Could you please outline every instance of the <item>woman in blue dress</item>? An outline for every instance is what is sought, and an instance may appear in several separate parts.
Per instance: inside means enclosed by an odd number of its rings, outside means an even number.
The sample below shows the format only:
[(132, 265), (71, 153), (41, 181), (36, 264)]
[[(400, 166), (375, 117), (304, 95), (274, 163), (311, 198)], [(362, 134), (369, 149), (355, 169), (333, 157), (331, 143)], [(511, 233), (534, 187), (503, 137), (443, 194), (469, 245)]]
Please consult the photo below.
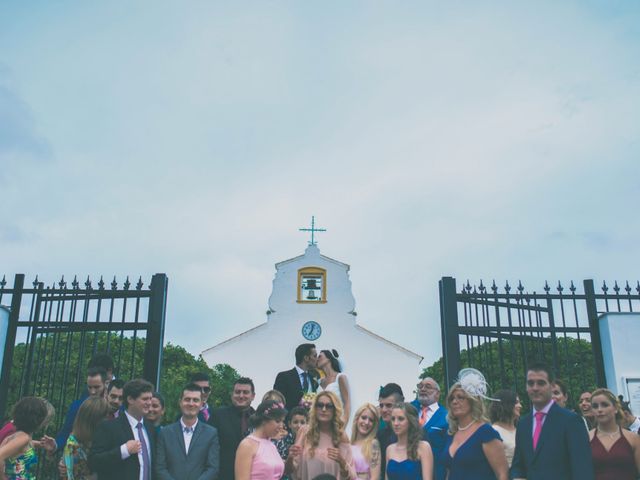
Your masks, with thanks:
[(416, 409), (410, 403), (397, 403), (392, 410), (390, 422), (393, 430), (398, 440), (387, 447), (386, 454), (386, 480), (433, 480), (433, 457), (430, 445), (422, 439), (422, 434)]
[[(500, 435), (487, 422), (483, 400), (484, 393), (475, 388), (463, 388), (470, 382), (455, 383), (447, 395), (449, 434), (442, 460), (448, 470), (448, 480), (508, 480), (508, 466)], [(471, 382), (472, 387), (478, 382)], [(484, 378), (477, 372), (481, 376), (484, 383)]]

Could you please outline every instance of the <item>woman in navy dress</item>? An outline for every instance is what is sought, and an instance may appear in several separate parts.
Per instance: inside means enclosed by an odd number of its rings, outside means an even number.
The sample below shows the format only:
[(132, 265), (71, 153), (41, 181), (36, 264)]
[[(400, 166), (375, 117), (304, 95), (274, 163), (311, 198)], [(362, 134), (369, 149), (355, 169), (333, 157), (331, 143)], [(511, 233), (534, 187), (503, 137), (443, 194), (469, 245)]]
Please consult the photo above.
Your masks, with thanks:
[(386, 480), (433, 480), (433, 457), (430, 445), (422, 439), (422, 434), (418, 419), (417, 409), (408, 403), (399, 403), (394, 406), (391, 415), (391, 426), (397, 438), (397, 442), (388, 446), (386, 452)]
[(449, 434), (443, 454), (443, 462), (448, 470), (448, 480), (508, 480), (508, 467), (500, 436), (486, 421), (483, 399), (478, 395), (472, 395), (463, 388), (460, 383), (456, 383), (449, 392), (447, 399)]

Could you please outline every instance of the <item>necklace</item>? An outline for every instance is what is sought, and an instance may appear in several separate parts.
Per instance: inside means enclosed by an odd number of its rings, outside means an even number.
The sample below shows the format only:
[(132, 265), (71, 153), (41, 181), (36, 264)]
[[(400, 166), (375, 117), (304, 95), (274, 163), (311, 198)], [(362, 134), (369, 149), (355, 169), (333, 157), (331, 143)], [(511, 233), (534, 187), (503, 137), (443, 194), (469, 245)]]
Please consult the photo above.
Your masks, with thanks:
[(476, 423), (476, 420), (472, 420), (469, 424), (464, 427), (458, 426), (458, 431), (465, 431), (469, 429), (472, 425)]
[(598, 428), (597, 431), (604, 436), (611, 438), (612, 438), (618, 435), (621, 432), (618, 430), (616, 430), (612, 432), (608, 432), (603, 430), (600, 428)]

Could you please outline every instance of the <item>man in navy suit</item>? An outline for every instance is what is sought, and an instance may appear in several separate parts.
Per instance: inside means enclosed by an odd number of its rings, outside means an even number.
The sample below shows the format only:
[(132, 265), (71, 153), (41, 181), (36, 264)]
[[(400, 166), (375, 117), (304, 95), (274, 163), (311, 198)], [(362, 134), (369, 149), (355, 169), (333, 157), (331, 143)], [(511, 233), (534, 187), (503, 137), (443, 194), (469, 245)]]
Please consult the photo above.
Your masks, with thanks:
[(423, 438), (430, 443), (433, 452), (434, 460), (434, 480), (444, 480), (446, 477), (446, 468), (439, 459), (446, 443), (448, 429), (447, 416), (447, 410), (438, 403), (440, 396), (440, 388), (438, 383), (431, 377), (426, 377), (419, 381), (417, 385), (417, 398), (410, 403), (418, 410), (419, 416), (419, 422), (423, 429)]
[(156, 431), (153, 425), (144, 418), (150, 407), (153, 389), (153, 385), (144, 379), (134, 379), (124, 385), (123, 391), (125, 411), (113, 420), (105, 420), (97, 427), (88, 457), (88, 461), (91, 471), (96, 472), (98, 480), (152, 480), (152, 463), (155, 459), (155, 449)]
[(581, 419), (576, 414), (557, 405), (552, 399), (552, 384), (554, 377), (549, 367), (541, 362), (528, 367), (526, 389), (534, 410), (520, 419), (517, 427), (515, 452), (510, 474), (512, 479), (543, 480), (594, 480), (594, 473), (587, 431)]

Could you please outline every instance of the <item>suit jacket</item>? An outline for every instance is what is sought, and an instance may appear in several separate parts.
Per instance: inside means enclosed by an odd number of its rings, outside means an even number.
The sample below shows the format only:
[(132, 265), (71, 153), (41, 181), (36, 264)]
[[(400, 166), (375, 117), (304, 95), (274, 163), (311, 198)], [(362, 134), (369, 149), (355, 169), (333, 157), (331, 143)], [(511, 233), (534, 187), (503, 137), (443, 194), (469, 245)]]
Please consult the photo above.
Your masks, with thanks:
[[(210, 424), (216, 428), (219, 436), (220, 452), (220, 471), (219, 476), (220, 480), (234, 480), (234, 470), (236, 451), (241, 440), (247, 435), (248, 431), (242, 431), (241, 426), (241, 415), (244, 413), (232, 406), (226, 406), (214, 409), (211, 414), (210, 420)], [(253, 414), (254, 410), (251, 407), (245, 414)]]
[[(448, 412), (441, 404), (429, 420), (423, 427), (423, 437), (425, 441), (429, 442), (433, 452), (434, 462), (434, 480), (444, 480), (446, 477), (446, 468), (442, 461), (441, 455), (446, 445), (448, 430), (447, 416)], [(422, 408), (418, 400), (410, 402), (419, 412)]]
[(536, 450), (533, 449), (533, 425), (532, 412), (521, 418), (518, 424), (516, 434), (516, 446), (510, 474), (512, 478), (525, 478), (529, 480), (594, 480), (594, 473), (588, 436), (580, 417), (554, 403), (551, 407), (544, 421)]
[[(294, 407), (299, 405), (300, 401), (303, 396), (303, 392), (299, 376), (296, 367), (292, 369), (278, 373), (274, 383), (274, 389), (279, 391), (284, 395), (286, 402), (286, 409), (290, 410)], [(310, 375), (311, 390), (315, 392), (319, 386), (317, 380), (311, 373)]]
[[(88, 458), (89, 468), (98, 474), (98, 480), (139, 480), (140, 474), (140, 465), (137, 454), (132, 455), (122, 461), (120, 447), (129, 440), (134, 440), (134, 435), (126, 415), (124, 413), (112, 420), (106, 420), (99, 425), (94, 434), (92, 446)], [(144, 419), (144, 425), (149, 441), (149, 447), (151, 458), (150, 469), (155, 460), (156, 426)]]
[(165, 427), (159, 432), (156, 452), (154, 480), (213, 480), (217, 478), (219, 467), (219, 447), (218, 434), (217, 429), (199, 420), (192, 435), (188, 453), (186, 451), (181, 422), (179, 421)]

